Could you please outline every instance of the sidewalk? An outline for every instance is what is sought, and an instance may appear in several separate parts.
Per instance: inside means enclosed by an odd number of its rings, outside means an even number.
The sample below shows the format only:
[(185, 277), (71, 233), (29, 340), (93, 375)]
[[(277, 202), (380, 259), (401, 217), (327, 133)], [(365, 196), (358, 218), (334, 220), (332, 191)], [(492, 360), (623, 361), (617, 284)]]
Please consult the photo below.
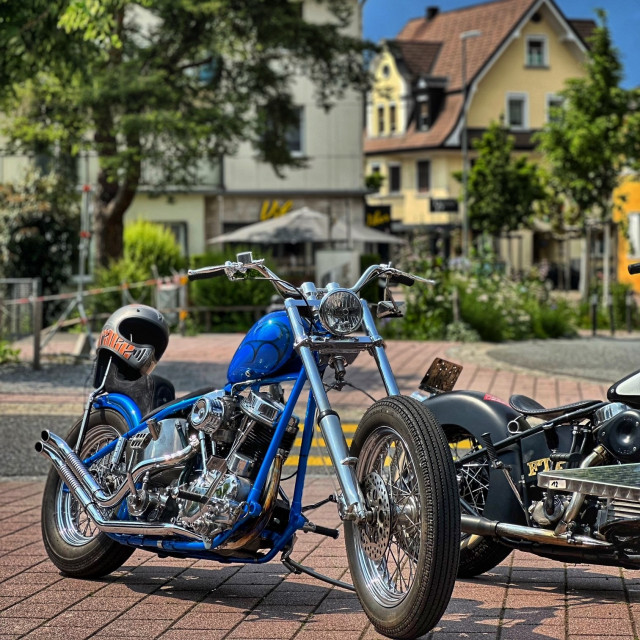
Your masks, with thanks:
[[(141, 638), (167, 640), (276, 639), (315, 640), (371, 640), (382, 637), (371, 627), (354, 594), (327, 585), (310, 577), (288, 574), (279, 562), (251, 566), (221, 565), (214, 562), (162, 558), (137, 550), (122, 569), (103, 579), (86, 581), (64, 578), (48, 560), (40, 537), (39, 516), (42, 481), (24, 482), (0, 482), (0, 639), (65, 640)], [(438, 640), (461, 638), (473, 640), (569, 640), (637, 638), (640, 625), (640, 572), (592, 565), (569, 565), (515, 552), (497, 568), (476, 579), (458, 581), (445, 615), (429, 637)], [(337, 541), (310, 534), (300, 534), (293, 558), (337, 579), (349, 581), (342, 536)], [(332, 492), (332, 480), (316, 477), (308, 482), (304, 502), (316, 501)], [(339, 526), (334, 505), (326, 505), (311, 516), (318, 525)]]
[[(290, 575), (277, 560), (265, 565), (239, 566), (203, 561), (162, 558), (138, 550), (121, 570), (101, 580), (81, 581), (62, 577), (46, 556), (41, 539), (39, 520), (43, 479), (5, 479), (0, 482), (0, 640), (26, 638), (33, 640), (62, 638), (66, 640), (139, 638), (169, 640), (325, 639), (330, 640), (378, 638), (354, 595), (306, 576)], [(494, 570), (477, 579), (458, 581), (445, 616), (429, 637), (435, 640), (466, 639), (525, 640), (607, 638), (637, 638), (640, 627), (640, 572), (590, 565), (567, 565), (516, 551)], [(402, 393), (412, 393), (434, 356), (460, 355), (464, 370), (456, 388), (478, 389), (506, 399), (514, 392), (527, 394), (550, 406), (589, 397), (603, 398), (609, 384), (527, 371), (517, 366), (497, 363), (478, 347), (474, 350), (447, 343), (389, 342), (388, 353)], [(38, 373), (26, 367), (0, 368), (0, 429), (19, 440), (43, 416), (70, 420), (81, 412), (88, 388), (89, 367), (48, 364)], [(174, 336), (157, 372), (172, 379), (179, 393), (208, 384), (222, 385), (229, 358), (242, 338), (241, 334), (188, 337)], [(336, 541), (311, 534), (300, 534), (292, 558), (332, 577), (349, 581), (342, 536)], [(383, 394), (374, 360), (364, 353), (348, 371), (353, 384), (379, 397)], [(357, 390), (332, 393), (332, 400), (345, 419), (356, 421), (370, 400)], [(334, 491), (332, 478), (317, 475), (309, 477), (304, 498), (305, 503), (315, 502)], [(340, 524), (334, 505), (326, 505), (309, 516), (318, 524), (335, 527)], [(33, 442), (24, 441), (15, 455), (31, 454)]]

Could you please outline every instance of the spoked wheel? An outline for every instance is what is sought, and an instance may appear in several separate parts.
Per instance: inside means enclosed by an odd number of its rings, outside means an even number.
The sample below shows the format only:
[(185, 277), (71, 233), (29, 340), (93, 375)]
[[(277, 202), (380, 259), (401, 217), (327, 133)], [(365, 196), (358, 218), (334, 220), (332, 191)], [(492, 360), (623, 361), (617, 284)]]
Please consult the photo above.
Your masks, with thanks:
[[(54, 468), (50, 470), (45, 486), (42, 507), (42, 531), (45, 547), (52, 562), (63, 572), (74, 577), (96, 577), (108, 574), (122, 565), (132, 555), (133, 549), (120, 544), (99, 531), (92, 519), (68, 490)], [(80, 455), (81, 460), (88, 457), (126, 431), (127, 426), (123, 418), (113, 411), (99, 411), (91, 414)], [(107, 455), (93, 464), (89, 470), (102, 486), (109, 488), (107, 474), (111, 456)], [(77, 439), (80, 423), (76, 423), (66, 440), (72, 445)]]
[[(470, 534), (462, 533), (460, 541), (460, 560), (458, 576), (464, 578), (477, 576), (493, 568), (508, 556), (511, 550), (494, 539)], [(488, 456), (484, 455), (457, 467), (457, 478), (462, 512), (472, 515), (482, 515), (484, 510), (489, 492), (490, 464)], [(445, 425), (443, 428), (447, 437), (453, 459), (456, 462), (469, 453), (483, 449), (478, 441), (467, 431), (460, 426)]]
[(353, 582), (363, 608), (378, 631), (394, 638), (415, 638), (427, 632), (439, 621), (448, 604), (456, 576), (460, 519), (454, 469), (445, 438), (435, 419), (427, 409), (411, 398), (395, 396), (377, 402), (365, 413), (358, 427), (351, 448), (351, 455), (358, 458), (356, 472), (369, 516), (366, 521), (358, 524), (345, 520), (345, 542)]

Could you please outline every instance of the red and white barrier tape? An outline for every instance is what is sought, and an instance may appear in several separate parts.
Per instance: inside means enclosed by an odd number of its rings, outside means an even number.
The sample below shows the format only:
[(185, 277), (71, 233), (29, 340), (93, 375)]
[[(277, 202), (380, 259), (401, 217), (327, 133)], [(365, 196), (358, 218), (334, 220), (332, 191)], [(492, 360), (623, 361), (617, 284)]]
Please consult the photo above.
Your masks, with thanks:
[[(138, 287), (167, 284), (185, 285), (187, 282), (187, 276), (179, 274), (175, 276), (155, 279), (151, 279), (134, 283), (126, 283), (116, 286), (101, 288), (95, 288), (82, 291), (82, 297), (87, 296), (124, 290)], [(7, 300), (3, 300), (0, 306), (10, 306), (24, 304), (30, 304), (34, 302), (45, 302), (57, 300), (66, 300), (74, 298), (78, 296), (78, 291), (69, 293), (41, 296), (33, 296)]]

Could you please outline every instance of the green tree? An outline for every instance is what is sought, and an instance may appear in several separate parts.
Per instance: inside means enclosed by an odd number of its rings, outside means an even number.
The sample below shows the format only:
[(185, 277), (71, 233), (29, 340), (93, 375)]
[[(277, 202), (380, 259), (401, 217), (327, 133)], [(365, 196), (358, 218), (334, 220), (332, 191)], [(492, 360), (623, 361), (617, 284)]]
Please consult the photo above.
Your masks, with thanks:
[(533, 206), (535, 202), (546, 197), (538, 167), (523, 156), (513, 158), (514, 139), (500, 122), (492, 122), (484, 135), (472, 144), (479, 154), (469, 174), (468, 187), (468, 199), (470, 228), (477, 233), (487, 233), (496, 237), (503, 233), (525, 226), (529, 223), (534, 211)]
[(569, 222), (580, 225), (584, 233), (589, 219), (610, 222), (615, 205), (613, 193), (624, 169), (637, 163), (640, 158), (640, 117), (637, 112), (640, 90), (624, 90), (619, 86), (623, 75), (618, 53), (613, 45), (607, 25), (605, 12), (600, 10), (598, 14), (599, 23), (590, 39), (586, 59), (584, 77), (569, 79), (561, 95), (564, 100), (563, 106), (554, 110), (550, 121), (537, 137), (540, 149), (548, 160), (553, 188), (568, 200), (569, 206), (563, 208), (559, 215), (571, 215)]
[(100, 157), (94, 209), (94, 249), (97, 262), (103, 266), (122, 253), (123, 218), (143, 179), (160, 191), (166, 186), (194, 184), (201, 161), (215, 162), (236, 149), (239, 142), (251, 140), (262, 158), (277, 170), (303, 162), (290, 155), (286, 135), (299, 116), (290, 90), (295, 77), (302, 74), (313, 81), (318, 102), (327, 109), (349, 89), (363, 89), (369, 79), (361, 58), (370, 45), (344, 33), (359, 5), (348, 0), (323, 0), (329, 17), (325, 25), (305, 22), (303, 3), (289, 0), (216, 0), (208, 3), (189, 0), (36, 0), (28, 3), (3, 3), (0, 18), (0, 86), (13, 88), (4, 105), (6, 113), (18, 113), (6, 129), (14, 144), (33, 153), (44, 147), (60, 149), (63, 156), (91, 147)]

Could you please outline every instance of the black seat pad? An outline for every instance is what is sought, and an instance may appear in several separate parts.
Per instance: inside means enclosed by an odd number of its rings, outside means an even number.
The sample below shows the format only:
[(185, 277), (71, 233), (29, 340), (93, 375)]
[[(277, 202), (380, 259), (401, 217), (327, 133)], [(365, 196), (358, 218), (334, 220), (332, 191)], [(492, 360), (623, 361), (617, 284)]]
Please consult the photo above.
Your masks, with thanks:
[(516, 394), (510, 397), (509, 402), (510, 406), (516, 411), (524, 415), (529, 416), (545, 418), (551, 418), (599, 404), (600, 400), (585, 400), (553, 408), (546, 408), (535, 400), (524, 395)]

